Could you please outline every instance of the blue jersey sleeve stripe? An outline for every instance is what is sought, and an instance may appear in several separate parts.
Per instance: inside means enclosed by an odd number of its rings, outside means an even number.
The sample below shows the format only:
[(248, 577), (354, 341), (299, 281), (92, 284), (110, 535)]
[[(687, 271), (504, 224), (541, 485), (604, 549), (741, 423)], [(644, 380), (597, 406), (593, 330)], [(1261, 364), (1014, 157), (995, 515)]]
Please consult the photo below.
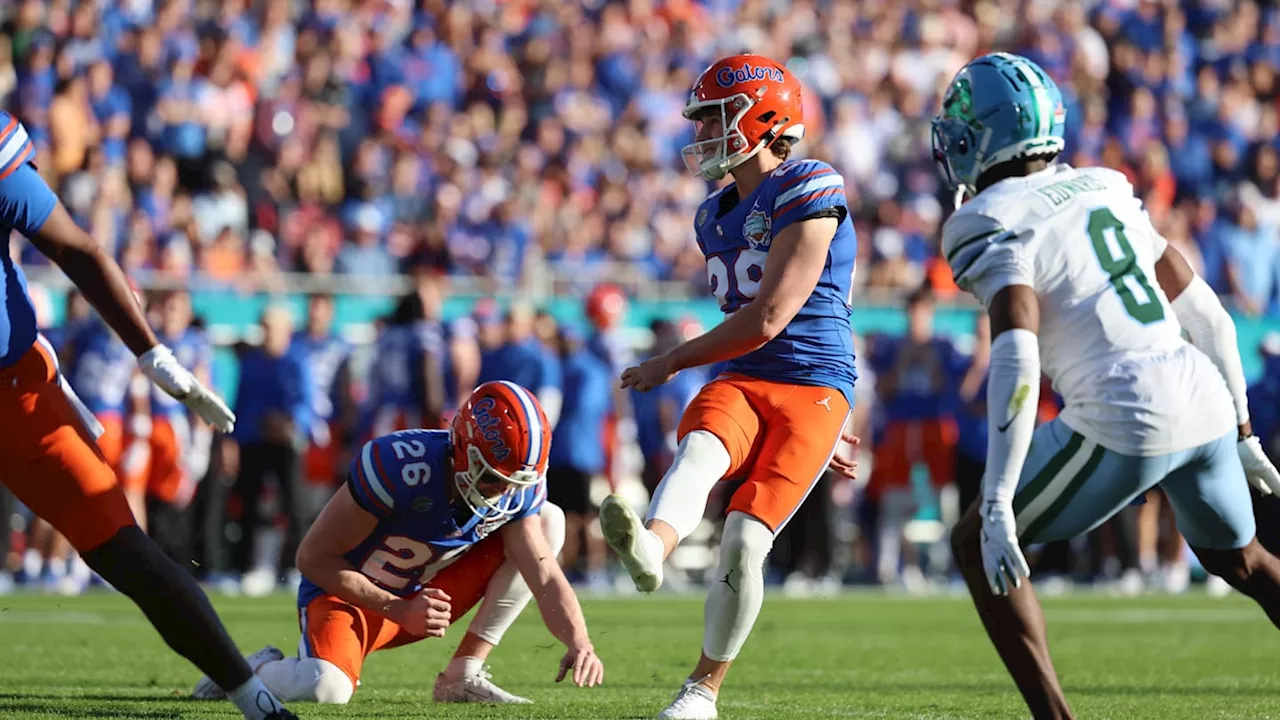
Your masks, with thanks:
[(843, 187), (843, 178), (833, 172), (815, 176), (779, 195), (774, 202), (775, 211), (793, 200), (833, 187)]
[[(365, 477), (374, 494), (388, 510), (394, 509), (394, 499), (387, 490), (383, 482), (384, 477), (381, 471), (381, 460), (377, 456), (373, 448), (375, 440), (366, 443), (361, 453), (361, 462)], [(375, 461), (378, 466), (375, 470)]]
[[(843, 183), (838, 187), (827, 189), (795, 200), (774, 213), (774, 226), (786, 225), (778, 221), (786, 218), (787, 214), (797, 208), (805, 205), (816, 204), (820, 201), (829, 198), (842, 200), (836, 196), (844, 194)], [(841, 202), (823, 202), (814, 210), (841, 204)]]

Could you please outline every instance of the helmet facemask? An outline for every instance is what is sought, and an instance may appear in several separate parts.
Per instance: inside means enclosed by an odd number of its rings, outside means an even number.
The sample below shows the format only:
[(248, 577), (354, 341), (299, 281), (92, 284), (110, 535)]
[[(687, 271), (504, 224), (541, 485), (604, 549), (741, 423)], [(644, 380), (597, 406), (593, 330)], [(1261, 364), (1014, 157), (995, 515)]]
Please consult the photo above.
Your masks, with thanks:
[(536, 471), (529, 469), (518, 470), (508, 476), (503, 474), (489, 464), (478, 446), (466, 442), (465, 455), (466, 463), (463, 469), (455, 468), (455, 482), (460, 498), (476, 515), (488, 517), (507, 517), (515, 515), (525, 509), (525, 496), (522, 491), (537, 484), (541, 478)]
[[(702, 101), (691, 98), (683, 112), (684, 117), (695, 122), (695, 141), (682, 149), (682, 155), (689, 171), (704, 178), (714, 180), (722, 179), (728, 172), (759, 152), (767, 144), (763, 140), (754, 147), (749, 147), (747, 138), (738, 125), (756, 103), (746, 93), (739, 93), (725, 98)], [(719, 136), (700, 140), (705, 125), (718, 121), (722, 130)]]

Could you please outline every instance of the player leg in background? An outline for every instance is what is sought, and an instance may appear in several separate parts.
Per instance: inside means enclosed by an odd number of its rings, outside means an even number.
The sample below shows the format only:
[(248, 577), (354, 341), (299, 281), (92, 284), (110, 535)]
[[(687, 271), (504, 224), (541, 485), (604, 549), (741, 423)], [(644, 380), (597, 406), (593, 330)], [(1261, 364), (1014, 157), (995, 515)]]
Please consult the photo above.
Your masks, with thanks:
[(67, 536), (93, 570), (136, 603), (171, 648), (233, 690), (231, 698), (247, 717), (255, 720), (291, 717), (251, 672), (192, 576), (172, 561), (138, 528), (114, 473), (103, 459), (66, 394), (57, 384), (55, 359), (39, 344), (14, 365), (0, 371), (0, 422), (7, 430), (0, 434), (0, 455), (6, 458), (0, 477), (23, 503)]
[(1207, 444), (1192, 462), (1172, 473), (1161, 485), (1176, 517), (1178, 526), (1207, 572), (1222, 578), (1234, 588), (1257, 602), (1276, 626), (1280, 629), (1280, 560), (1258, 542), (1251, 493), (1240, 462), (1236, 444), (1238, 434), (1234, 431), (1214, 443)]
[[(314, 601), (301, 612), (302, 635), (298, 657), (286, 658), (277, 650), (269, 646), (250, 656), (259, 678), (282, 699), (346, 704), (354, 694), (365, 658), (374, 651), (402, 646), (424, 638), (407, 634), (391, 621), (327, 595)], [(490, 536), (431, 579), (429, 586), (440, 588), (450, 595), (454, 621), (467, 613), (483, 596), (484, 600), (447, 668), (438, 675), (432, 696), (439, 702), (529, 702), (497, 687), (490, 680), (484, 661), (533, 595), (511, 562), (506, 561), (500, 536)], [(564, 512), (554, 505), (546, 504), (540, 513), (551, 549), (558, 551), (564, 541)]]
[[(1249, 548), (1254, 528), (1248, 488), (1234, 446), (1234, 432), (1218, 441), (1177, 453), (1151, 457), (1132, 457), (1110, 452), (1074, 432), (1058, 419), (1036, 429), (1013, 503), (1020, 541), (1026, 545), (1074, 537), (1097, 528), (1139, 496), (1161, 483), (1174, 500), (1180, 521), (1203, 548), (1239, 548), (1204, 552), (1216, 568), (1236, 571), (1235, 580), (1251, 590), (1275, 620), (1280, 618), (1280, 563)], [(992, 594), (982, 561), (980, 504), (974, 504), (952, 534), (953, 549), (987, 633), (1036, 719), (1072, 717), (1051, 662), (1042, 610), (1029, 580), (1003, 597)]]
[[(716, 698), (729, 668), (746, 641), (761, 608), (764, 591), (764, 563), (776, 536), (825, 473), (849, 415), (849, 405), (838, 392), (820, 387), (785, 385), (741, 378), (716, 381), (705, 387), (689, 406), (681, 423), (681, 439), (676, 457), (650, 505), (648, 526), (643, 530), (625, 503), (615, 497), (600, 508), (604, 534), (642, 591), (652, 591), (661, 581), (661, 563), (700, 523), (710, 488), (720, 479), (745, 469), (747, 478), (731, 500), (721, 542), (719, 565), (705, 604), (703, 654), (680, 692), (660, 717), (674, 719), (716, 718)], [(767, 408), (763, 419), (754, 408)]]
[(563, 509), (565, 520), (565, 538), (562, 544), (561, 565), (569, 579), (576, 584), (584, 579), (581, 561), (586, 540), (585, 536), (590, 530), (586, 524), (586, 511), (589, 504), (588, 484), (590, 477), (569, 466), (557, 465), (547, 469), (548, 480), (547, 484), (548, 500)]
[[(1105, 476), (1100, 483), (1094, 475), (1105, 451), (1076, 433), (1058, 419), (1036, 428), (1014, 500), (1020, 539), (1024, 545), (1075, 536), (1099, 525), (1127, 502), (1155, 484), (1155, 480), (1136, 487), (1138, 472), (1107, 487)], [(982, 531), (981, 496), (967, 510), (951, 534), (953, 557), (967, 584), (976, 609), (990, 639), (1036, 720), (1073, 718), (1050, 657), (1043, 612), (1030, 580), (1001, 597), (991, 591), (982, 560), (981, 535)], [(1046, 530), (1049, 524), (1070, 525), (1067, 530), (1050, 535)]]

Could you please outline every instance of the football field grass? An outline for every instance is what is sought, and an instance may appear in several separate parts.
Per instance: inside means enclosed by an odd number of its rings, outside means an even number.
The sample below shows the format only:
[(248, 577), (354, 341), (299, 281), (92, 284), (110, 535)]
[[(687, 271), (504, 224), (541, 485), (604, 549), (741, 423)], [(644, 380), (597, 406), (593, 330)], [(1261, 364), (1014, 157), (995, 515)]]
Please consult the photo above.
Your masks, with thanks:
[[(795, 600), (769, 596), (755, 631), (720, 697), (722, 718), (1018, 718), (1027, 716), (965, 598), (906, 599), (854, 594), (834, 599)], [(1280, 718), (1280, 636), (1259, 610), (1238, 596), (1216, 601), (1195, 593), (1186, 596), (1121, 599), (1080, 595), (1045, 601), (1057, 666), (1077, 714), (1083, 718)], [(463, 628), (451, 630), (450, 637), (376, 654), (366, 664), (362, 684), (349, 707), (323, 707), (294, 703), (301, 718), (648, 718), (663, 709), (696, 658), (702, 637), (700, 598), (584, 599), (593, 639), (606, 665), (606, 685), (590, 690), (551, 683), (562, 651), (529, 609), (490, 659), (496, 681), (509, 690), (535, 699), (535, 705), (504, 708), (432, 705), (431, 686)], [(136, 610), (118, 595), (94, 594), (79, 599), (25, 595), (0, 598), (0, 718), (238, 718), (232, 705), (185, 700), (198, 674), (169, 651)], [(250, 652), (269, 642), (291, 653), (298, 639), (291, 598), (279, 595), (265, 599), (223, 598), (214, 600), (241, 648)]]

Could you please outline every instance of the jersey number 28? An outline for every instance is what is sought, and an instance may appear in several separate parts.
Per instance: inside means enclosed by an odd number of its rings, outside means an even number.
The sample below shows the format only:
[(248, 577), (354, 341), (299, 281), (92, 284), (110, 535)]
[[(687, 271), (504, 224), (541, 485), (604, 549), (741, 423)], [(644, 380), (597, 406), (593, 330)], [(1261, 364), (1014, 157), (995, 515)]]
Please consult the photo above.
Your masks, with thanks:
[(1104, 271), (1108, 274), (1111, 284), (1118, 294), (1127, 313), (1141, 324), (1148, 324), (1165, 319), (1164, 308), (1146, 276), (1138, 265), (1134, 251), (1124, 232), (1124, 225), (1109, 208), (1098, 208), (1091, 212), (1088, 219), (1088, 231), (1093, 249)]

